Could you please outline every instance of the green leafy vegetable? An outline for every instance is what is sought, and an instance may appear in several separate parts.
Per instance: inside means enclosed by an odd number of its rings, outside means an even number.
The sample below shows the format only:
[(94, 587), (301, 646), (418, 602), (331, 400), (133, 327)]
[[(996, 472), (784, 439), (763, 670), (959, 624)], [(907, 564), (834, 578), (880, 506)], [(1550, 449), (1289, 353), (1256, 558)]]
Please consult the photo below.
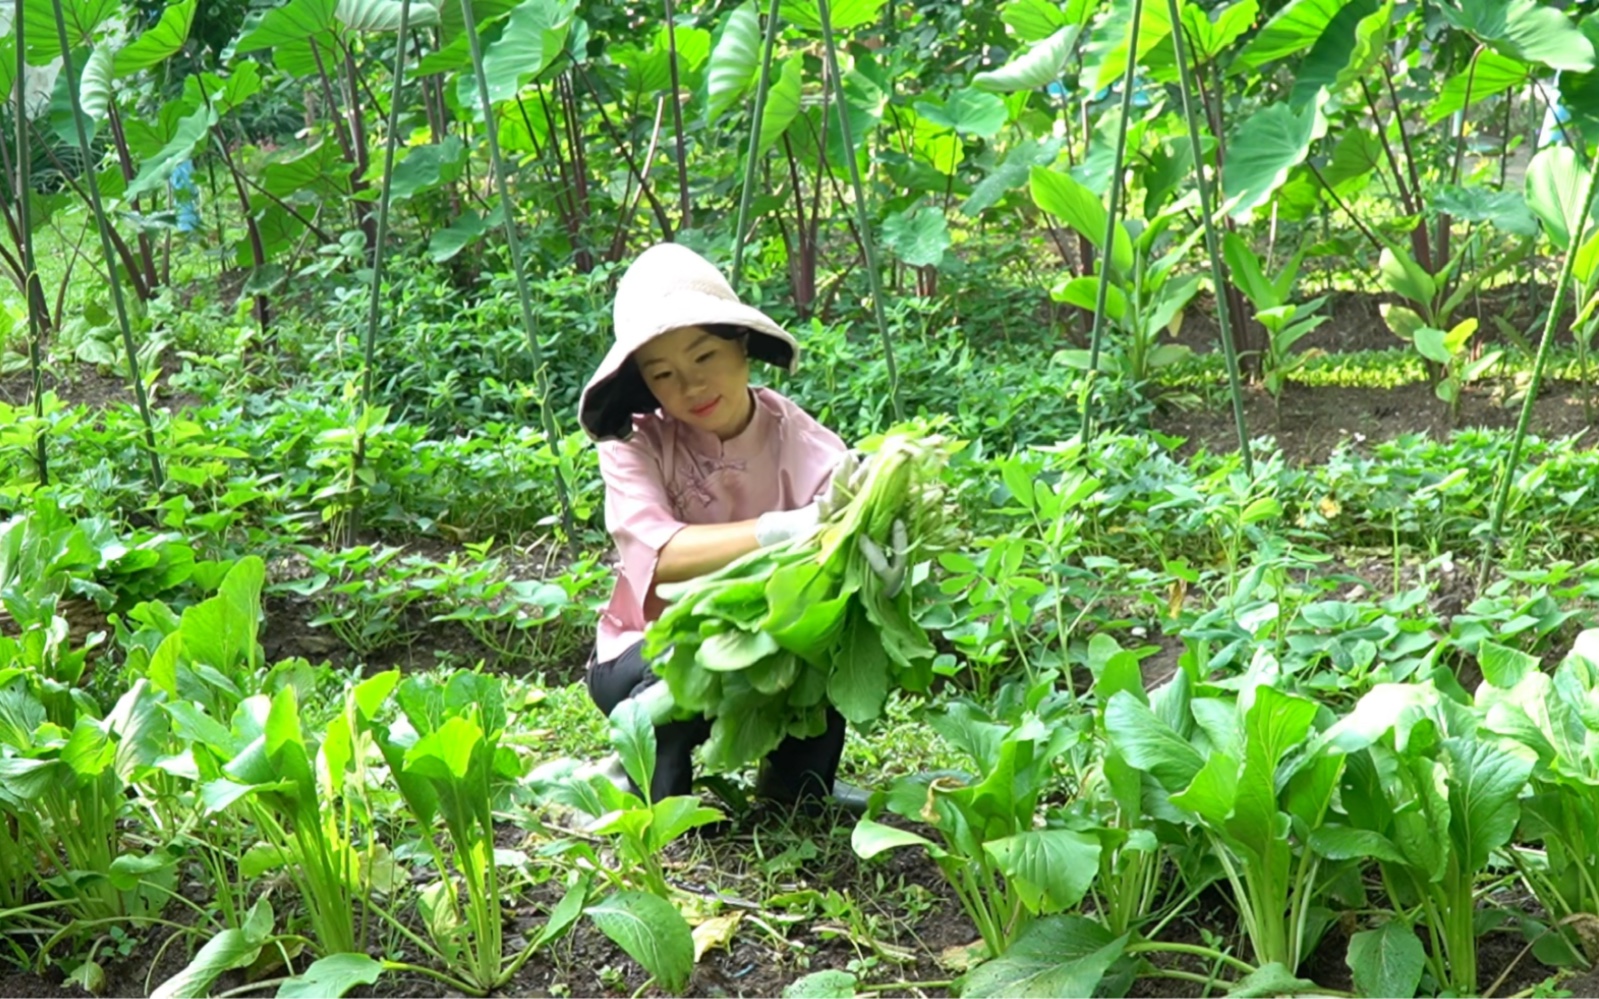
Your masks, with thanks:
[(912, 619), (909, 590), (892, 582), (907, 564), (940, 548), (948, 531), (941, 474), (955, 443), (934, 434), (929, 423), (914, 421), (866, 443), (872, 457), (858, 494), (811, 536), (757, 550), (714, 573), (690, 581), (656, 588), (672, 604), (647, 632), (644, 650), (666, 682), (650, 696), (649, 712), (654, 721), (702, 716), (713, 720), (704, 760), (712, 771), (732, 770), (765, 757), (788, 735), (811, 736), (825, 729), (827, 703), (857, 725), (875, 720), (893, 688), (925, 691), (931, 681), (934, 650), (924, 630)]

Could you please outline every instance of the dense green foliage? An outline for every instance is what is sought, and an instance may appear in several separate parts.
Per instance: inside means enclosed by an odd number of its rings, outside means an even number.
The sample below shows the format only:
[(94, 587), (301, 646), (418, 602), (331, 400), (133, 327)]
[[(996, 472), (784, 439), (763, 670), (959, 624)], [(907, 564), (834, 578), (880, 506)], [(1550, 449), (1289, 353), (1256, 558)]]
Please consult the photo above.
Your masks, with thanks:
[[(1358, 995), (1548, 994), (1595, 959), (1592, 736), (1599, 598), (1599, 456), (1590, 448), (1599, 245), (1591, 224), (1599, 121), (1594, 4), (1515, 0), (1005, 0), (793, 0), (644, 7), (565, 0), (289, 0), (279, 3), (20, 0), (1, 31), (0, 270), (8, 282), (0, 354), (0, 951), (32, 985), (169, 994), (339, 995), (361, 986), (465, 992), (727, 993), (758, 962), (800, 994), (1116, 995), (1160, 985), (1286, 995), (1348, 980)], [(676, 706), (713, 715), (709, 792), (646, 802), (582, 763), (613, 749), (636, 786), (649, 786), (657, 747), (644, 704), (596, 713), (579, 678), (611, 577), (596, 456), (574, 421), (579, 388), (610, 340), (609, 299), (622, 265), (660, 238), (694, 245), (802, 341), (800, 369), (768, 380), (853, 444), (873, 450), (898, 416), (949, 445), (882, 473), (823, 534), (684, 585), (653, 635)], [(855, 724), (843, 767), (873, 792), (869, 817), (837, 827), (750, 808), (740, 772), (786, 732), (813, 732), (824, 696)], [(1358, 406), (1391, 406), (1405, 434), (1306, 447), (1298, 402)], [(971, 948), (930, 954), (920, 920), (937, 917)], [(903, 588), (871, 569), (880, 545), (909, 553)], [(1243, 451), (1202, 419), (1236, 400), (1239, 425)], [(1538, 134), (1552, 98), (1570, 116), (1562, 142)], [(1521, 405), (1516, 431), (1469, 427), (1475, 418)], [(1508, 934), (1513, 963), (1482, 942)]]

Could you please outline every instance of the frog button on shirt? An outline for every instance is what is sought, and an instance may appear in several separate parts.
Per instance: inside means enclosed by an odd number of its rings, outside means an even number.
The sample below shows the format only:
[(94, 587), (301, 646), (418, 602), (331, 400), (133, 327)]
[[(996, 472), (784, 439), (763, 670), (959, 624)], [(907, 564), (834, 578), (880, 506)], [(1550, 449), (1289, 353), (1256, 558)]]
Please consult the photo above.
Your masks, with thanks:
[(659, 552), (681, 528), (693, 524), (719, 524), (755, 518), (770, 511), (795, 509), (811, 502), (827, 484), (846, 447), (841, 439), (784, 396), (768, 388), (752, 388), (753, 412), (747, 428), (725, 441), (658, 412), (633, 417), (633, 433), (625, 440), (599, 443), (599, 463), (606, 490), (605, 523), (617, 546), (620, 559), (615, 587), (599, 622), (595, 658), (599, 663), (615, 659), (641, 638), (647, 623), (658, 617), (665, 605), (652, 591)]

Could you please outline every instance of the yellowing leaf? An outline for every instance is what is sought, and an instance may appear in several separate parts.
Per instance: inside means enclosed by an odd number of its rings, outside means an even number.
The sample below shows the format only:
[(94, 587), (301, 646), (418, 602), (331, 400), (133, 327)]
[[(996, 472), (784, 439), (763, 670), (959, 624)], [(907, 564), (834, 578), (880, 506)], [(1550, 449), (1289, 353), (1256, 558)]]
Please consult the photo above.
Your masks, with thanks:
[(693, 928), (692, 935), (694, 946), (694, 959), (697, 964), (709, 950), (718, 947), (725, 947), (729, 945), (742, 918), (742, 912), (708, 918)]

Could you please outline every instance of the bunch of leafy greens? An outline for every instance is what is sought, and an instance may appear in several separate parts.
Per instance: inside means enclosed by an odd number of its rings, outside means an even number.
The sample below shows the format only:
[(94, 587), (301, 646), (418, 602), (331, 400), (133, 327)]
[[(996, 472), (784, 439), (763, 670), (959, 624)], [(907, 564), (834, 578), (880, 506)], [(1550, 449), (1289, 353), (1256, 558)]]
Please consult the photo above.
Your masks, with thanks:
[(910, 589), (882, 579), (883, 549), (899, 549), (898, 569), (940, 548), (951, 531), (945, 508), (942, 472), (958, 444), (933, 433), (934, 425), (915, 420), (862, 443), (867, 463), (858, 493), (810, 536), (756, 550), (712, 574), (657, 589), (671, 604), (646, 633), (644, 652), (664, 679), (642, 697), (655, 722), (701, 716), (713, 721), (703, 760), (712, 771), (733, 770), (767, 756), (786, 736), (811, 737), (824, 733), (829, 702), (849, 721), (863, 725), (879, 717), (891, 688), (925, 692), (932, 679), (933, 648), (924, 630), (912, 619)]

